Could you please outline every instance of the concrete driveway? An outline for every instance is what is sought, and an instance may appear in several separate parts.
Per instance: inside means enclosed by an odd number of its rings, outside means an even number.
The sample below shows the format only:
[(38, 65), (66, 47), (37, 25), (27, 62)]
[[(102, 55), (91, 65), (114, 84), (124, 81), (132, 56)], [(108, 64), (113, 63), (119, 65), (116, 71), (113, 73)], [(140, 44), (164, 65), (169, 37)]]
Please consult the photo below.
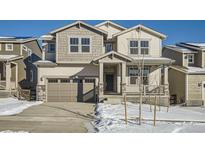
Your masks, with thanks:
[(33, 106), (25, 110), (21, 113), (17, 115), (13, 116), (1, 116), (0, 119), (0, 131), (10, 130), (13, 131), (25, 131), (33, 133), (83, 133), (88, 132), (88, 127), (91, 132), (95, 131), (90, 122), (94, 119), (93, 118), (95, 104), (89, 103), (80, 103), (76, 102), (70, 103), (63, 103), (58, 102), (54, 103), (44, 103), (40, 105), (36, 106)]

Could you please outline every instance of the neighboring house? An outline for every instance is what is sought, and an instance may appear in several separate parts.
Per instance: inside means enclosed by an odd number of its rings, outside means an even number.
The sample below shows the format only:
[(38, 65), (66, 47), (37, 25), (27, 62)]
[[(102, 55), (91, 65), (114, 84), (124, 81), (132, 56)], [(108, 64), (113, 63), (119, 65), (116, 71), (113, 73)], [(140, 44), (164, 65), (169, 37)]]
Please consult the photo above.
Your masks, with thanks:
[(177, 103), (185, 103), (188, 105), (200, 105), (204, 104), (205, 96), (205, 47), (205, 43), (177, 43), (179, 44), (166, 46), (163, 49), (163, 56), (175, 60), (175, 63), (170, 67), (169, 72), (170, 96), (171, 95), (172, 95), (176, 97), (177, 101)]
[(36, 38), (26, 37), (0, 37), (0, 90), (9, 91), (13, 91), (11, 92), (17, 91), (18, 88), (25, 89), (34, 89), (36, 88), (37, 74), (36, 67), (32, 64), (35, 62), (41, 59), (42, 53), (41, 48), (38, 43)]
[(172, 63), (171, 59), (162, 57), (162, 40), (166, 38), (166, 36), (142, 25), (138, 25), (128, 29), (110, 21), (106, 21), (95, 26), (93, 26), (81, 21), (78, 21), (53, 31), (48, 34), (41, 37), (43, 44), (43, 60), (36, 62), (38, 69), (38, 82), (37, 95), (38, 99), (43, 99), (49, 102), (88, 102), (97, 100), (102, 101), (106, 100), (112, 102), (120, 100), (125, 93), (132, 98), (139, 97), (139, 64), (144, 60), (143, 82), (145, 85), (143, 95), (147, 92), (151, 92), (157, 89), (161, 85), (163, 86), (162, 97), (165, 103), (169, 103), (168, 78), (168, 67), (166, 67)]

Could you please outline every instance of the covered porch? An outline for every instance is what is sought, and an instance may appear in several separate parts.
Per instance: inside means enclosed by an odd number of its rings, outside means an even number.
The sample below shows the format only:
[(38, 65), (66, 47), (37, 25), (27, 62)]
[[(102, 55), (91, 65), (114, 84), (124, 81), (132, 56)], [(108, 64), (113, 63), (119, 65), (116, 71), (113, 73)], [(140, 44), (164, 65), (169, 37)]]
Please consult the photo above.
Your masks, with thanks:
[(23, 58), (22, 56), (14, 55), (0, 55), (0, 90), (5, 90), (10, 92), (12, 90), (17, 88), (18, 86), (18, 63), (15, 62), (15, 61)]

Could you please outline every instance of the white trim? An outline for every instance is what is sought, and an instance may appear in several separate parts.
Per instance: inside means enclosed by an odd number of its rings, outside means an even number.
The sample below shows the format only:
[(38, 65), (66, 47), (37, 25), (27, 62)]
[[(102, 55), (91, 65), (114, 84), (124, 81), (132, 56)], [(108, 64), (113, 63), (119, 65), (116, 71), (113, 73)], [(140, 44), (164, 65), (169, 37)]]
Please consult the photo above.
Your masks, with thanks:
[[(13, 44), (9, 43), (10, 44), (5, 44), (5, 50), (8, 51), (13, 51)], [(11, 49), (8, 48), (8, 45), (11, 45)]]
[(96, 25), (95, 26), (95, 27), (99, 27), (106, 24), (110, 24), (118, 28), (119, 29), (123, 30), (128, 29), (118, 24), (108, 20), (109, 21), (105, 21), (100, 23)]
[(2, 48), (2, 44), (0, 42), (0, 52)]
[(29, 48), (24, 45), (22, 47), (22, 49), (25, 51), (29, 50), (27, 49)]
[[(188, 100), (188, 82), (189, 84), (188, 78), (188, 74), (185, 74), (185, 101), (189, 101)], [(186, 103), (187, 102), (185, 102), (185, 103)]]
[[(68, 45), (68, 53), (71, 54), (91, 54), (92, 52), (92, 37), (90, 36), (78, 36), (72, 35), (74, 36), (68, 36), (68, 43), (67, 41)], [(90, 46), (89, 44), (90, 47), (89, 52), (82, 52), (82, 46), (81, 39), (83, 38), (89, 38), (90, 40)], [(78, 46), (78, 52), (71, 52), (70, 49), (71, 45), (70, 44), (70, 39), (73, 38), (78, 38), (78, 45), (75, 46)]]
[[(195, 56), (194, 54), (187, 54), (187, 58), (188, 64), (194, 64), (194, 60)], [(189, 62), (189, 56), (192, 56), (192, 62)]]

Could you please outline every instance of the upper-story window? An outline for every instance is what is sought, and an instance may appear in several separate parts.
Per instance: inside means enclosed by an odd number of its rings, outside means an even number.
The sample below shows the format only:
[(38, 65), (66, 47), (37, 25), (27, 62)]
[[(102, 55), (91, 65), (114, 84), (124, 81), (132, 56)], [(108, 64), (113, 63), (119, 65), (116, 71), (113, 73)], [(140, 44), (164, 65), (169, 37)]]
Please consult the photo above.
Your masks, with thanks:
[(6, 44), (6, 51), (13, 51), (13, 44)]
[(130, 41), (130, 54), (138, 54), (138, 41)]
[(105, 47), (106, 52), (109, 52), (113, 50), (113, 48), (112, 43), (107, 43), (106, 42)]
[(189, 64), (194, 64), (194, 54), (189, 54), (187, 55), (188, 61)]
[(79, 39), (77, 38), (70, 38), (70, 52), (79, 52), (79, 47), (78, 49), (79, 43)]
[(149, 41), (144, 41), (134, 40), (130, 40), (129, 45), (130, 54), (137, 55), (141, 54), (142, 55), (148, 55), (149, 53)]
[(81, 52), (82, 53), (89, 53), (90, 51), (90, 38), (70, 38), (70, 52), (73, 53)]
[(84, 52), (90, 52), (90, 38), (81, 38), (81, 51)]
[(140, 42), (141, 52), (142, 56), (144, 53), (144, 55), (148, 55), (149, 53), (149, 41), (142, 41)]
[(48, 46), (48, 53), (55, 53), (56, 47), (54, 43), (49, 43)]

